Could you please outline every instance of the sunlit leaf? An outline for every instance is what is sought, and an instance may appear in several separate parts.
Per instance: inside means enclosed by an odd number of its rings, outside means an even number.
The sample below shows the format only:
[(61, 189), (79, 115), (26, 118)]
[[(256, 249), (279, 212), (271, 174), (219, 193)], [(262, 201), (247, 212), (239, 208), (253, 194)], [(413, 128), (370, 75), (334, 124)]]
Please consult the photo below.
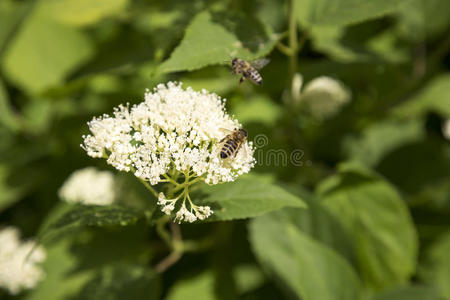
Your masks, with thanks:
[(55, 21), (34, 15), (28, 18), (21, 28), (20, 32), (16, 36), (7, 49), (2, 60), (2, 66), (7, 78), (29, 92), (39, 92), (60, 83), (77, 67), (87, 60), (92, 54), (92, 46), (86, 36), (82, 33), (68, 26), (60, 24)]
[(243, 59), (254, 59), (265, 55), (269, 53), (276, 43), (277, 37), (257, 20), (250, 17), (243, 17), (226, 13), (219, 13), (200, 12), (193, 20), (186, 30), (185, 35), (178, 47), (174, 50), (169, 59), (162, 63), (158, 70), (161, 72), (169, 72), (198, 69), (209, 65), (218, 64), (223, 64), (235, 57), (239, 57)]
[(189, 299), (208, 300), (212, 300), (217, 299), (214, 294), (214, 277), (209, 273), (204, 273), (197, 276), (175, 283), (171, 288), (167, 297), (167, 300), (184, 300)]
[(325, 53), (333, 59), (344, 62), (361, 61), (366, 61), (371, 59), (371, 55), (366, 51), (357, 50), (345, 45), (346, 44), (341, 43), (345, 33), (345, 28), (337, 26), (313, 26), (310, 31), (311, 38), (314, 48), (321, 52)]
[(421, 116), (431, 111), (441, 114), (446, 118), (450, 118), (450, 74), (446, 73), (437, 77), (436, 77), (421, 90), (413, 96), (405, 103), (394, 109), (394, 114), (407, 118), (409, 118)]
[(214, 213), (210, 220), (230, 220), (254, 217), (271, 211), (280, 209), (284, 207), (301, 207), (306, 208), (306, 204), (299, 198), (276, 185), (254, 179), (241, 179), (233, 182), (210, 187), (206, 187), (202, 190), (209, 194), (203, 201), (211, 206), (214, 211)]
[(450, 231), (439, 238), (439, 240), (434, 244), (432, 246), (427, 253), (426, 261), (424, 265), (421, 269), (420, 273), (425, 280), (431, 285), (435, 286), (439, 293), (442, 299), (450, 299), (450, 288), (449, 284), (450, 280)]
[(296, 0), (296, 11), (300, 24), (325, 25), (343, 25), (360, 22), (370, 19), (377, 18), (396, 11), (404, 0), (386, 0), (376, 1), (354, 0)]
[(349, 232), (353, 241), (353, 245), (359, 269), (365, 282), (371, 286), (379, 289), (393, 286), (397, 284), (406, 282), (415, 271), (417, 250), (417, 238), (414, 226), (406, 206), (394, 188), (390, 184), (358, 165), (342, 164), (338, 175), (333, 176), (326, 180), (319, 188), (323, 204)]
[(263, 284), (265, 280), (264, 276), (261, 270), (255, 265), (238, 265), (233, 271), (233, 275), (236, 285), (236, 290), (242, 294), (257, 288)]
[(383, 292), (375, 296), (372, 300), (438, 300), (440, 299), (437, 294), (435, 290), (429, 287), (423, 286), (411, 286), (403, 287)]
[(26, 8), (27, 8), (27, 4), (23, 2), (14, 1), (10, 0), (4, 0), (0, 2), (0, 53), (3, 51), (7, 41), (10, 37), (11, 34), (22, 18), (25, 14)]
[(81, 26), (90, 25), (95, 23), (106, 17), (120, 14), (125, 10), (128, 0), (98, 0), (94, 1), (86, 0), (44, 0), (39, 3), (38, 13), (45, 16), (69, 25)]
[(300, 230), (289, 218), (299, 218), (295, 215), (298, 210), (284, 210), (253, 219), (249, 226), (251, 244), (254, 252), (261, 264), (281, 280), (282, 285), (286, 287), (300, 299), (309, 300), (321, 299), (325, 300), (354, 299), (361, 299), (361, 284), (355, 272), (345, 259), (329, 248), (322, 244), (315, 241)]
[(234, 106), (232, 110), (235, 116), (239, 119), (241, 123), (248, 123), (255, 122), (263, 124), (269, 126), (274, 125), (278, 118), (280, 118), (282, 114), (282, 108), (269, 99), (263, 96), (257, 96), (250, 98), (242, 99), (241, 102)]
[(50, 247), (46, 247), (47, 258), (43, 264), (43, 268), (46, 274), (45, 278), (31, 294), (24, 298), (28, 300), (51, 299), (63, 299), (72, 296), (78, 292), (83, 284), (87, 282), (93, 275), (87, 272), (75, 274), (71, 276), (67, 276), (77, 264), (77, 259), (70, 252), (70, 240), (65, 240)]
[(397, 25), (400, 33), (401, 34), (413, 41), (420, 42), (426, 39), (431, 39), (445, 32), (448, 28), (450, 24), (450, 18), (448, 17), (448, 13), (442, 13), (450, 11), (450, 2), (445, 0), (412, 0), (404, 2), (398, 12), (399, 20)]

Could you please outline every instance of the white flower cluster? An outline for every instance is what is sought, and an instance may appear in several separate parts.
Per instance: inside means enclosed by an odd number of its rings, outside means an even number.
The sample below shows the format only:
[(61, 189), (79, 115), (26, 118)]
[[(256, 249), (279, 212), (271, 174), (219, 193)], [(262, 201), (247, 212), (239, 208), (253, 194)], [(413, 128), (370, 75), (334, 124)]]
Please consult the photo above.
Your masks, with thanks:
[(340, 82), (330, 77), (324, 76), (319, 77), (312, 80), (300, 91), (303, 83), (303, 80), (300, 74), (296, 74), (293, 80), (293, 89), (297, 91), (299, 103), (305, 110), (313, 116), (319, 119), (325, 119), (333, 116), (339, 112), (344, 105), (350, 101), (351, 97), (351, 92)]
[(59, 193), (60, 198), (71, 203), (79, 203), (87, 205), (108, 205), (113, 203), (116, 196), (114, 177), (112, 173), (108, 171), (100, 171), (92, 167), (87, 167), (73, 172), (60, 188)]
[[(161, 84), (151, 92), (147, 90), (145, 94), (145, 101), (131, 107), (127, 106), (120, 106), (114, 110), (114, 116), (105, 115), (94, 119), (88, 123), (92, 135), (84, 136), (84, 148), (90, 156), (107, 158), (107, 162), (118, 170), (132, 171), (136, 177), (153, 185), (163, 182), (174, 181), (181, 178), (177, 177), (182, 173), (187, 183), (191, 180), (200, 179), (208, 184), (216, 184), (235, 180), (238, 176), (248, 172), (254, 166), (253, 149), (251, 143), (245, 142), (246, 151), (239, 151), (236, 156), (231, 159), (223, 160), (219, 158), (219, 154), (221, 146), (218, 142), (227, 134), (223, 129), (232, 130), (240, 127), (238, 121), (230, 117), (226, 112), (224, 106), (225, 101), (216, 95), (205, 90), (197, 92), (189, 88), (183, 89), (181, 85), (170, 81), (167, 85)], [(169, 200), (160, 198), (159, 202), (163, 207), (163, 211), (170, 214), (175, 208), (176, 199)], [(191, 205), (191, 209), (185, 211), (192, 213), (197, 218), (210, 215), (213, 211), (207, 210), (202, 214), (200, 208), (187, 199)], [(195, 219), (183, 213), (184, 219), (189, 221)], [(184, 195), (182, 209), (186, 200), (186, 195)]]
[(17, 294), (24, 289), (29, 289), (35, 287), (39, 281), (43, 279), (45, 275), (43, 271), (38, 264), (44, 261), (46, 257), (45, 249), (39, 245), (33, 249), (35, 245), (33, 241), (21, 242), (20, 239), (20, 233), (16, 228), (8, 227), (0, 230), (0, 288), (4, 288), (8, 290), (10, 294)]
[[(198, 206), (194, 204), (190, 201), (189, 194), (184, 194), (190, 203), (191, 208), (187, 209), (185, 201), (183, 201), (181, 207), (176, 214), (175, 218), (178, 222), (185, 221), (192, 223), (198, 219), (203, 220), (207, 218), (213, 214), (213, 212), (209, 206)], [(159, 193), (157, 204), (162, 206), (162, 211), (169, 216), (174, 209), (175, 205), (178, 200), (183, 194), (180, 194), (177, 198), (173, 199), (167, 199), (163, 193)]]

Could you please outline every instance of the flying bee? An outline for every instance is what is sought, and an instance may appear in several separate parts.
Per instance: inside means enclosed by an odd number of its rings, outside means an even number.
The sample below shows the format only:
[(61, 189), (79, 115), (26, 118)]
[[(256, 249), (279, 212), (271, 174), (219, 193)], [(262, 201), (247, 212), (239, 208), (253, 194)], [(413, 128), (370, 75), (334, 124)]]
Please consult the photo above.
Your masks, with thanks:
[(250, 80), (256, 84), (261, 85), (263, 82), (262, 78), (258, 71), (259, 70), (269, 63), (269, 59), (265, 58), (260, 59), (249, 62), (243, 60), (238, 58), (233, 58), (231, 62), (231, 67), (232, 73), (237, 74), (241, 74), (240, 83), (247, 79)]
[(222, 145), (220, 152), (220, 158), (225, 159), (236, 156), (240, 149), (247, 139), (247, 131), (241, 128), (233, 131), (226, 129), (222, 129), (223, 131), (230, 132), (218, 143)]

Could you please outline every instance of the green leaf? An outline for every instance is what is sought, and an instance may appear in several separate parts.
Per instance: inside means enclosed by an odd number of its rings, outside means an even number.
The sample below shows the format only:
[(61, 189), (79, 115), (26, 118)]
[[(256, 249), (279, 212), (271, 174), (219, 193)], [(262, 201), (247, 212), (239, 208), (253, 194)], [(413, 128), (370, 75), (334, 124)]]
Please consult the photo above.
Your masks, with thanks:
[(308, 206), (308, 209), (299, 211), (295, 218), (290, 220), (303, 232), (317, 241), (331, 248), (343, 257), (349, 261), (353, 261), (352, 243), (348, 233), (337, 218), (324, 208), (322, 204), (316, 196), (299, 185), (293, 183), (286, 186), (288, 190), (302, 197), (306, 202)]
[(178, 282), (171, 288), (168, 295), (166, 299), (169, 300), (184, 300), (188, 299), (205, 300), (212, 300), (217, 299), (214, 294), (214, 287), (213, 289), (214, 277), (209, 273), (203, 273), (192, 278)]
[[(55, 242), (47, 243), (45, 247), (47, 254), (47, 258), (43, 264), (43, 268), (46, 275), (43, 281), (29, 293), (28, 299), (36, 300), (41, 299), (87, 299), (91, 297), (103, 295), (105, 299), (114, 299), (109, 293), (120, 295), (120, 299), (124, 299), (124, 292), (132, 299), (142, 299), (145, 292), (145, 299), (156, 297), (159, 293), (158, 280), (154, 277), (154, 273), (147, 264), (152, 248), (149, 243), (149, 231), (139, 226), (129, 226), (120, 230), (113, 228), (97, 228), (89, 230), (85, 230), (68, 235)], [(138, 298), (137, 293), (141, 293)]]
[(450, 154), (449, 147), (438, 137), (431, 135), (427, 135), (424, 139), (416, 142), (404, 145), (385, 156), (377, 166), (377, 170), (386, 177), (400, 189), (408, 195), (416, 195), (421, 192), (426, 188), (436, 185), (436, 186), (443, 182), (449, 177), (450, 161)]
[(397, 289), (387, 291), (379, 294), (374, 297), (373, 300), (438, 300), (440, 299), (436, 293), (434, 289), (424, 286), (406, 286), (408, 287), (395, 288)]
[(378, 122), (367, 128), (363, 131), (361, 137), (347, 140), (345, 145), (350, 159), (359, 161), (369, 166), (373, 166), (382, 160), (384, 156), (396, 149), (406, 144), (418, 141), (425, 137), (425, 132), (422, 120), (413, 119), (409, 121), (389, 120), (382, 122)]
[(367, 48), (376, 55), (380, 57), (385, 61), (393, 64), (406, 63), (409, 61), (411, 56), (409, 52), (409, 48), (405, 47), (399, 47), (398, 42), (398, 35), (390, 31), (385, 31), (376, 35), (367, 42)]
[(282, 111), (281, 107), (273, 102), (270, 98), (263, 96), (257, 96), (255, 97), (242, 99), (237, 105), (233, 107), (232, 112), (241, 123), (247, 124), (253, 122), (257, 122), (269, 126), (273, 126), (278, 119), (282, 116)]
[(450, 255), (449, 257), (450, 249), (450, 232), (448, 232), (440, 237), (432, 246), (427, 252), (426, 260), (424, 266), (420, 269), (420, 274), (422, 278), (431, 285), (435, 286), (439, 293), (442, 298), (447, 300), (450, 299)]
[(7, 208), (13, 204), (21, 198), (26, 190), (26, 186), (22, 185), (14, 185), (7, 181), (9, 180), (12, 172), (8, 167), (0, 164), (0, 212)]
[(145, 298), (150, 300), (155, 299), (160, 299), (160, 289), (158, 276), (145, 265), (117, 264), (105, 268), (93, 279), (87, 284), (83, 288), (79, 296), (79, 299), (95, 300), (100, 299), (123, 300), (121, 299), (137, 300)]
[(243, 178), (233, 182), (210, 187), (206, 186), (202, 189), (209, 195), (201, 201), (212, 206), (214, 213), (210, 220), (228, 220), (248, 218), (257, 216), (271, 211), (280, 209), (284, 207), (300, 207), (305, 208), (306, 204), (299, 198), (276, 185), (249, 178), (245, 179)]
[(319, 25), (346, 25), (380, 17), (398, 10), (399, 6), (405, 0), (380, 0), (376, 1), (354, 0), (296, 0), (296, 14), (300, 24)]
[(246, 17), (222, 13), (218, 13), (200, 12), (193, 20), (186, 30), (184, 38), (179, 45), (172, 53), (169, 59), (162, 63), (157, 70), (160, 72), (170, 72), (187, 70), (189, 71), (198, 69), (209, 65), (218, 64), (223, 64), (227, 61), (230, 61), (232, 57), (238, 57), (248, 60), (254, 59), (268, 54), (274, 46), (277, 40), (277, 36), (255, 19), (251, 17)]
[(94, 1), (88, 0), (42, 0), (38, 8), (38, 13), (43, 16), (51, 18), (65, 24), (75, 26), (84, 26), (96, 23), (104, 18), (122, 13), (126, 7), (128, 0), (98, 0)]
[(205, 89), (209, 91), (213, 91), (219, 95), (223, 95), (228, 93), (236, 87), (236, 78), (230, 75), (230, 70), (222, 67), (217, 67), (213, 68), (206, 68), (197, 72), (187, 73), (179, 79), (185, 87), (189, 86), (194, 90), (201, 91), (199, 90)]
[[(361, 51), (361, 49), (356, 50), (344, 44), (342, 41), (345, 35), (345, 28), (337, 26), (313, 26), (310, 30), (310, 34), (312, 42), (314, 48), (321, 52), (325, 53), (335, 60), (345, 62), (362, 61), (366, 61), (371, 59), (371, 55), (366, 51)], [(358, 46), (361, 48), (361, 45)]]
[(90, 279), (92, 275), (88, 272), (79, 273), (68, 276), (77, 263), (77, 259), (70, 251), (70, 240), (65, 240), (45, 248), (47, 256), (47, 258), (43, 264), (43, 268), (46, 275), (43, 281), (30, 293), (24, 298), (28, 300), (53, 299), (69, 299), (70, 296), (78, 292), (82, 285)]
[(13, 31), (19, 22), (20, 22), (21, 18), (24, 14), (25, 9), (28, 5), (26, 3), (8, 0), (0, 1), (0, 55), (3, 50)]
[(236, 284), (236, 290), (241, 294), (243, 294), (258, 288), (263, 285), (265, 279), (263, 274), (259, 267), (255, 265), (240, 265), (233, 269), (233, 277)]
[[(392, 63), (406, 63), (410, 57), (406, 47), (399, 47), (397, 35), (392, 31), (387, 30), (380, 33), (376, 30), (371, 34), (370, 31), (370, 25), (364, 24), (360, 24), (352, 27), (336, 26), (314, 26), (310, 29), (309, 36), (315, 49), (326, 54), (334, 60), (342, 62), (364, 62), (373, 61), (378, 63), (380, 61)], [(354, 33), (359, 30), (364, 31), (366, 29), (369, 33), (365, 33), (364, 40), (361, 40), (361, 33)]]
[(84, 34), (70, 27), (58, 23), (49, 19), (33, 15), (27, 19), (14, 39), (6, 50), (2, 62), (2, 67), (7, 78), (28, 91), (34, 93), (40, 92), (61, 82), (73, 71), (90, 57), (93, 51), (90, 43)]
[(445, 32), (448, 28), (450, 24), (450, 19), (447, 13), (441, 13), (450, 11), (450, 2), (446, 0), (412, 0), (408, 1), (405, 1), (398, 12), (398, 30), (401, 35), (415, 42), (423, 42), (424, 39), (432, 39)]
[(10, 104), (9, 96), (8, 95), (5, 87), (1, 79), (0, 82), (0, 124), (1, 124), (7, 128), (12, 131), (14, 131), (18, 130), (20, 125), (18, 116), (16, 114), (13, 110)]
[(361, 299), (361, 284), (355, 272), (345, 259), (329, 248), (315, 241), (300, 230), (291, 220), (298, 218), (298, 209), (276, 212), (253, 219), (249, 226), (250, 241), (254, 252), (261, 264), (276, 275), (284, 285), (300, 299), (309, 300), (318, 300)]
[(65, 212), (47, 226), (41, 230), (39, 235), (41, 240), (46, 241), (46, 240), (55, 238), (70, 230), (76, 229), (89, 226), (101, 226), (116, 225), (125, 226), (133, 224), (143, 217), (143, 213), (134, 209), (121, 206), (96, 206), (75, 205), (69, 206)]
[(413, 118), (422, 116), (431, 111), (438, 113), (447, 118), (450, 118), (450, 73), (444, 73), (444, 75), (437, 76), (420, 91), (416, 95), (409, 99), (407, 103), (399, 106), (395, 109), (394, 114), (406, 118)]
[(342, 224), (350, 234), (353, 241), (353, 246), (359, 269), (365, 282), (374, 288), (380, 289), (385, 288), (406, 282), (415, 271), (417, 250), (417, 236), (408, 209), (394, 188), (386, 182), (360, 165), (342, 164), (339, 169), (339, 173), (324, 181), (319, 187), (319, 193), (322, 203)]

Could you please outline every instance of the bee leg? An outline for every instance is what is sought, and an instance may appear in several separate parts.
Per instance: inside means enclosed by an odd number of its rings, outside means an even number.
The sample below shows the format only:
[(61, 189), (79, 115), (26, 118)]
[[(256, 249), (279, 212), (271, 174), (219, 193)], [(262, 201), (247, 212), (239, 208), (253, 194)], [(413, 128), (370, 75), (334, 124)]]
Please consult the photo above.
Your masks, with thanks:
[(240, 84), (245, 81), (245, 77), (243, 77), (245, 76), (241, 77), (239, 82)]

